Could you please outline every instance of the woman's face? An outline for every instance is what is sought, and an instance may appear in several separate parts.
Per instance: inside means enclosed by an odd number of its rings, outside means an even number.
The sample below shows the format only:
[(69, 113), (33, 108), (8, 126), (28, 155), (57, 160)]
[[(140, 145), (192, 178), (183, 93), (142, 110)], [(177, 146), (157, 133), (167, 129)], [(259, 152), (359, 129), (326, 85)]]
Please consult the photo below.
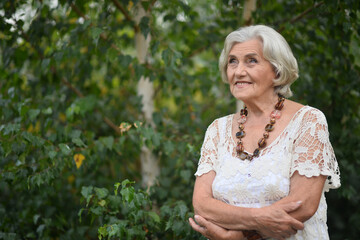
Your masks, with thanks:
[(274, 91), (273, 80), (275, 77), (275, 73), (269, 61), (264, 58), (262, 48), (262, 42), (257, 39), (253, 39), (242, 43), (235, 43), (229, 53), (227, 67), (227, 76), (229, 81), (231, 94), (236, 98), (245, 101), (249, 100), (266, 99), (270, 98), (274, 96)]

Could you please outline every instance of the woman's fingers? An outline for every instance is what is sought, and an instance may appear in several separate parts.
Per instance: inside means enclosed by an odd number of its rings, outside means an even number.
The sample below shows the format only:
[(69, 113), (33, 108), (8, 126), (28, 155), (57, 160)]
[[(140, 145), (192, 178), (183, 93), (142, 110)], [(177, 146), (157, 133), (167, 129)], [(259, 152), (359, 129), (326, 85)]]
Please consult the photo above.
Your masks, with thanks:
[(255, 212), (256, 213), (255, 217), (257, 221), (259, 229), (257, 229), (261, 234), (266, 236), (271, 237), (278, 239), (287, 238), (297, 233), (297, 230), (301, 230), (304, 228), (304, 224), (291, 216), (287, 213), (294, 211), (300, 207), (301, 207), (301, 202), (292, 202), (290, 203), (273, 205), (266, 207), (262, 208)]
[(199, 225), (204, 227), (207, 228), (207, 226), (209, 223), (208, 221), (201, 216), (199, 215), (195, 215), (194, 217), (196, 221)]
[[(297, 202), (292, 202), (280, 205), (285, 212), (288, 213), (292, 212), (300, 208), (302, 203), (303, 202), (299, 201)], [(298, 230), (303, 230), (304, 228), (304, 224), (296, 219), (291, 217), (290, 223), (291, 225), (291, 229)]]
[[(229, 236), (233, 234), (236, 238), (233, 239), (242, 239), (239, 237), (243, 237), (242, 233), (234, 233), (230, 232), (223, 228), (213, 223), (208, 221), (204, 218), (199, 215), (194, 215), (194, 219), (190, 218), (189, 217), (189, 222), (193, 229), (198, 232), (200, 233), (207, 238), (210, 239), (216, 240), (217, 239), (230, 239)], [(195, 218), (196, 222), (194, 221)]]
[(205, 228), (199, 225), (191, 218), (189, 218), (189, 222), (192, 228), (196, 231), (202, 234), (203, 235), (205, 234), (206, 230)]

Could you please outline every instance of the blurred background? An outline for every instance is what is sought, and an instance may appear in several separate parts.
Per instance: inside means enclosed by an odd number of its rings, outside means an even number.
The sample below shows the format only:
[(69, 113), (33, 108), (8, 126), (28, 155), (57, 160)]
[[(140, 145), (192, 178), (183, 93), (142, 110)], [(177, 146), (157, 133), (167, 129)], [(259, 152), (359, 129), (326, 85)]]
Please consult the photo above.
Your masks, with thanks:
[(200, 239), (200, 235), (190, 229), (187, 218), (193, 216), (191, 201), (199, 152), (207, 126), (216, 118), (235, 112), (236, 104), (226, 84), (222, 83), (217, 65), (225, 37), (233, 30), (249, 24), (267, 24), (280, 32), (289, 43), (299, 64), (300, 78), (293, 84), (294, 100), (320, 109), (327, 117), (331, 140), (340, 166), (342, 187), (326, 194), (328, 205), (328, 225), (331, 239), (358, 239), (360, 234), (360, 211), (359, 205), (360, 166), (360, 2), (356, 0), (329, 1), (295, 0), (290, 1), (218, 0), (97, 0), (32, 0), (1, 0), (0, 5), (0, 239)]

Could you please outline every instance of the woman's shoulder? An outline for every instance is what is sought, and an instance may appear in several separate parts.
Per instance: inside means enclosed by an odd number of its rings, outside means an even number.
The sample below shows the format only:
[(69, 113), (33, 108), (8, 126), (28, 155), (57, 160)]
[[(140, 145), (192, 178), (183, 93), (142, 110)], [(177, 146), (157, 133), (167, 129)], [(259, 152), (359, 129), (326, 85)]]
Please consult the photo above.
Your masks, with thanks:
[(326, 118), (323, 112), (320, 110), (314, 107), (307, 105), (302, 105), (297, 103), (295, 104), (298, 104), (298, 110), (294, 113), (293, 118), (295, 121), (296, 119), (299, 120), (301, 122), (305, 123), (316, 122), (325, 124), (327, 123)]

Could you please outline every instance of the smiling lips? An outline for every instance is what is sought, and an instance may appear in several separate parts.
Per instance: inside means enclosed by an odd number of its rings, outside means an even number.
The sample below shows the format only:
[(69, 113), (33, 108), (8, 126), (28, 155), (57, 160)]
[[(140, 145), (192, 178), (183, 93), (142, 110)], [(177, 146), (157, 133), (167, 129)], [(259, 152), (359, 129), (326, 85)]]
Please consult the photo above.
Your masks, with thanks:
[(240, 81), (236, 81), (235, 84), (235, 86), (241, 86), (239, 87), (246, 86), (252, 84), (251, 82)]

